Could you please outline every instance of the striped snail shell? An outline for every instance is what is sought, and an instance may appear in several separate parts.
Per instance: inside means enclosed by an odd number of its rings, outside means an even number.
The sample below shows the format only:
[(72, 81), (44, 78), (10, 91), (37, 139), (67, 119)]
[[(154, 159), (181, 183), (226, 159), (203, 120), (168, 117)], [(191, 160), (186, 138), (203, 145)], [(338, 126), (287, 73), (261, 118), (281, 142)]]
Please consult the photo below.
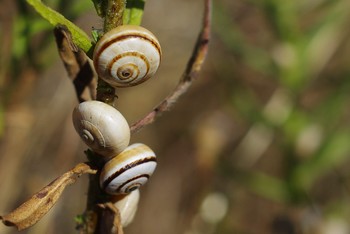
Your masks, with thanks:
[(128, 194), (122, 194), (116, 195), (111, 198), (111, 201), (113, 204), (118, 210), (120, 214), (121, 222), (121, 226), (125, 227), (131, 223), (136, 213), (140, 196), (140, 191), (137, 189)]
[(113, 107), (100, 101), (87, 101), (79, 104), (73, 111), (73, 123), (77, 132), (85, 143), (95, 152), (107, 158), (112, 157), (121, 152), (128, 146), (130, 139), (130, 129), (126, 120), (120, 112)]
[(114, 87), (127, 87), (139, 84), (145, 81), (154, 75), (159, 66), (161, 58), (161, 47), (156, 37), (149, 31), (141, 26), (129, 25), (123, 25), (113, 29), (102, 36), (102, 37), (97, 43), (94, 50), (93, 57), (94, 66), (98, 76)]
[(129, 146), (122, 152), (118, 155), (113, 158), (106, 163), (103, 168), (100, 175), (100, 186), (106, 193), (111, 194), (122, 194), (129, 193), (134, 190), (138, 189), (141, 185), (145, 184), (153, 173), (156, 167), (156, 156), (154, 152), (147, 146), (140, 143), (136, 143)]

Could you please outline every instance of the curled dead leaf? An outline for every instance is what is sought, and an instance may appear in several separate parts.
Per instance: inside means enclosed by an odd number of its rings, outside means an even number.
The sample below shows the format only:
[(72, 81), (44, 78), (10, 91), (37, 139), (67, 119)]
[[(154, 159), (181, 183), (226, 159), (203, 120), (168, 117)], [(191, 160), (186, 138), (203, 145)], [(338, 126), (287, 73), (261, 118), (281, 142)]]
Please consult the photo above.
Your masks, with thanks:
[(39, 221), (55, 204), (65, 188), (67, 186), (74, 183), (80, 175), (88, 173), (91, 174), (95, 174), (97, 170), (93, 170), (88, 164), (84, 163), (80, 163), (72, 169), (64, 174), (57, 178), (37, 193), (32, 196), (32, 197), (9, 214), (0, 217), (3, 223), (7, 226), (15, 226), (18, 230), (22, 230), (27, 228), (33, 225)]
[(57, 25), (54, 30), (54, 33), (59, 54), (62, 61), (65, 67), (69, 77), (72, 81), (79, 101), (82, 102), (88, 100), (92, 100), (96, 99), (96, 95), (97, 81), (94, 77), (94, 69), (87, 56), (83, 51), (74, 44), (71, 33), (66, 26), (62, 25)]

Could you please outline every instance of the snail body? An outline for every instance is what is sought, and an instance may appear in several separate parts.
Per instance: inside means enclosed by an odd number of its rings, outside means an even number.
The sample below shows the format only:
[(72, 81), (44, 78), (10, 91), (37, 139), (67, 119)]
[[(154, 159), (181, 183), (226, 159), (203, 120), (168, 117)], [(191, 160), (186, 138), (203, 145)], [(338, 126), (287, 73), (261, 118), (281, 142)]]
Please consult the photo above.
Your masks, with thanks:
[(97, 101), (87, 101), (79, 104), (73, 111), (73, 123), (77, 132), (85, 143), (95, 152), (107, 158), (113, 157), (123, 151), (128, 146), (130, 139), (130, 129), (128, 123), (120, 112), (110, 105)]
[(113, 196), (111, 201), (113, 204), (118, 210), (120, 214), (121, 220), (121, 224), (124, 228), (125, 227), (131, 223), (136, 213), (140, 196), (140, 191), (137, 189), (128, 194), (122, 194), (114, 196)]
[(127, 87), (139, 84), (147, 80), (154, 75), (159, 66), (161, 58), (161, 47), (156, 37), (148, 30), (140, 26), (130, 25), (123, 25), (113, 29), (102, 36), (102, 37), (96, 44), (93, 55), (93, 60), (95, 69), (99, 77), (114, 87)]
[(102, 169), (100, 176), (100, 185), (103, 190), (109, 194), (126, 194), (131, 192), (147, 182), (149, 178), (153, 173), (156, 167), (156, 156), (154, 152), (147, 146), (140, 143), (136, 143), (129, 146), (122, 152), (107, 162)]

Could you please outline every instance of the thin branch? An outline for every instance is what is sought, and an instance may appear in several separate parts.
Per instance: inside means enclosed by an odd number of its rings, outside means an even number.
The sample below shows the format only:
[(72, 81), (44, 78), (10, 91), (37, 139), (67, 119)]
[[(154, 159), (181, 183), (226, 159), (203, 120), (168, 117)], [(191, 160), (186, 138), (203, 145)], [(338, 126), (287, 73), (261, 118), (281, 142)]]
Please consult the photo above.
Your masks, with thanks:
[(188, 90), (192, 83), (198, 76), (206, 57), (208, 51), (208, 47), (210, 38), (211, 24), (211, 0), (205, 0), (204, 15), (202, 29), (198, 37), (194, 50), (190, 59), (188, 62), (186, 69), (174, 91), (169, 95), (149, 113), (141, 119), (135, 123), (131, 125), (131, 133), (135, 133), (145, 126), (154, 122), (156, 117), (160, 116), (163, 112), (168, 111), (179, 98), (182, 95)]

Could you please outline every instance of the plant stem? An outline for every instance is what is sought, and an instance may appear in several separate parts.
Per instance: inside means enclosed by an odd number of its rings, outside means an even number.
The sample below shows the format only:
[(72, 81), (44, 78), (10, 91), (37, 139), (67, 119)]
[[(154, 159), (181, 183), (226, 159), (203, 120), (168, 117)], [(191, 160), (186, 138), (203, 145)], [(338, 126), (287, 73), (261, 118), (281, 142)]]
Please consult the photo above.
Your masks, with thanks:
[(97, 87), (97, 91), (96, 100), (106, 103), (112, 106), (113, 106), (115, 97), (116, 97), (115, 93), (115, 89), (103, 80), (99, 78), (98, 81)]
[[(104, 29), (104, 33), (105, 33), (123, 24), (123, 14), (126, 4), (125, 0), (108, 0), (107, 4), (106, 5), (107, 9), (101, 9), (105, 12)], [(114, 88), (107, 83), (101, 79), (98, 79), (97, 96), (97, 100), (98, 100), (113, 106), (115, 97), (116, 97), (115, 92), (115, 88)]]
[[(84, 217), (85, 217), (85, 224), (80, 232), (86, 234), (90, 234), (109, 233), (112, 227), (113, 223), (108, 222), (104, 222), (104, 219), (115, 219), (115, 216), (110, 212), (105, 213), (102, 207), (98, 205), (108, 202), (108, 197), (101, 190), (99, 186), (99, 172), (95, 175), (91, 175), (89, 178), (89, 185), (88, 192), (87, 205)], [(105, 33), (123, 24), (123, 14), (126, 4), (125, 0), (108, 0), (106, 3), (101, 5), (102, 7), (106, 7), (106, 9), (100, 9), (100, 11), (105, 13), (104, 28), (104, 33)], [(115, 97), (115, 89), (103, 80), (99, 78), (98, 81), (96, 99), (103, 102), (113, 106)], [(89, 160), (98, 164), (100, 164), (100, 168), (102, 167), (101, 162), (98, 161), (100, 156), (93, 153), (88, 153)], [(116, 228), (122, 233), (122, 229), (121, 226)], [(106, 214), (110, 217), (105, 217)]]
[(123, 24), (123, 15), (126, 4), (126, 1), (124, 0), (108, 0), (107, 8), (105, 17), (104, 26), (104, 31), (105, 33), (116, 27), (117, 27)]

